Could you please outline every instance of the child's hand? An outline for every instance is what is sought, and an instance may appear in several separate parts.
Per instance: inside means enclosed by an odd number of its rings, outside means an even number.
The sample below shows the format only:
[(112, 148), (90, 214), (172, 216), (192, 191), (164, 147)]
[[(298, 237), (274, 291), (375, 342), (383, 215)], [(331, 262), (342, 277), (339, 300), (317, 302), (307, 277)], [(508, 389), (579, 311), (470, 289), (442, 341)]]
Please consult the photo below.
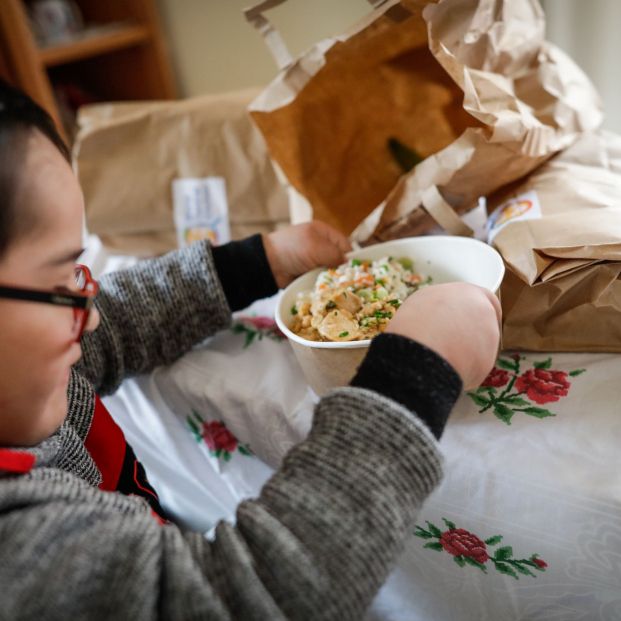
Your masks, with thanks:
[(311, 222), (284, 228), (262, 236), (267, 258), (278, 286), (282, 288), (288, 285), (293, 279), (302, 274), (317, 267), (326, 266), (335, 266), (346, 261), (345, 253), (351, 250), (350, 242), (343, 234), (330, 226), (320, 221)]
[(465, 283), (448, 283), (423, 288), (406, 299), (387, 326), (386, 331), (401, 334), (419, 342), (433, 350), (449, 362), (460, 376), (466, 389), (474, 388), (480, 384), (494, 365), (498, 352), (500, 336), (501, 307), (497, 298), (490, 292), (480, 287)]

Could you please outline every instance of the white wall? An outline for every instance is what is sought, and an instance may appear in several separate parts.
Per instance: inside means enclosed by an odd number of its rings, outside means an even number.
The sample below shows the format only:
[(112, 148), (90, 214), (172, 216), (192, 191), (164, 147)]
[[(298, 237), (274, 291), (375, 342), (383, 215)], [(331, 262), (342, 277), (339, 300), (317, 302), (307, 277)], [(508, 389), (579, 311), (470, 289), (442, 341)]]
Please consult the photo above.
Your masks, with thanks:
[(621, 133), (621, 73), (618, 60), (621, 56), (621, 0), (543, 0), (543, 7), (546, 14), (547, 37), (570, 55), (592, 80), (604, 100), (604, 127)]
[[(277, 72), (275, 64), (258, 32), (243, 18), (242, 9), (255, 4), (256, 0), (158, 0), (164, 28), (169, 40), (175, 69), (182, 95), (187, 96), (218, 92), (268, 84)], [(370, 11), (370, 6), (366, 0), (291, 0), (265, 13), (279, 28), (292, 53), (296, 55), (320, 39), (342, 32)]]

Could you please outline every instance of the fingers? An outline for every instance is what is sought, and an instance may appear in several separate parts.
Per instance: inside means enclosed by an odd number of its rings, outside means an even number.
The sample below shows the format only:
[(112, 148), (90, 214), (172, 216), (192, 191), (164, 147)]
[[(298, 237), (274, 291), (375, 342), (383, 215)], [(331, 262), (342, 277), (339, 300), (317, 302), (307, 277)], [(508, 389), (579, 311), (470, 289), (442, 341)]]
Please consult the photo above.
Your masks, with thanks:
[(337, 249), (340, 254), (340, 259), (344, 258), (345, 253), (350, 252), (352, 248), (350, 240), (341, 232), (329, 225), (319, 220), (312, 221), (312, 223), (317, 233), (332, 244)]
[(493, 293), (487, 289), (483, 289), (483, 290), (494, 309), (499, 323), (500, 324), (502, 320), (502, 310), (500, 301), (498, 297)]

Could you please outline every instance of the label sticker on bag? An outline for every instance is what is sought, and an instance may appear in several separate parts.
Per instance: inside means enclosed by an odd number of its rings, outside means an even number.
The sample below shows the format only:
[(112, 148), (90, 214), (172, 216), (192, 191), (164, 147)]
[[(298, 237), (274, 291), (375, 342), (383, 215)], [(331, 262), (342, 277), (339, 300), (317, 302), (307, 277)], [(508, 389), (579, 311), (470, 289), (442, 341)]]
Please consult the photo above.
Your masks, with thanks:
[(223, 177), (207, 177), (205, 178), (182, 178), (173, 180), (172, 186), (173, 196), (174, 219), (179, 247), (184, 247), (196, 241), (207, 239), (214, 245), (219, 245), (230, 241), (230, 232), (225, 182)]
[(491, 244), (496, 235), (506, 226), (511, 223), (523, 220), (540, 219), (542, 216), (540, 203), (536, 192), (531, 190), (515, 197), (498, 206), (488, 218), (486, 227), (488, 243)]

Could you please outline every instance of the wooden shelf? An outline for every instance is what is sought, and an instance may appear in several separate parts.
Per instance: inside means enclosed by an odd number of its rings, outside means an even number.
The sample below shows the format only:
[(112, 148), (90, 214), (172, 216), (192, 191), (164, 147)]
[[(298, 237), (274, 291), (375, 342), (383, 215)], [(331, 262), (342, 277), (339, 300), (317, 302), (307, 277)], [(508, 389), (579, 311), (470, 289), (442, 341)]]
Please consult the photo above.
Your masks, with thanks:
[[(156, 0), (73, 0), (88, 27), (68, 40), (49, 45), (37, 44), (28, 16), (28, 0), (0, 0), (0, 73), (12, 83), (26, 92), (48, 111), (65, 137), (70, 137), (75, 127), (70, 103), (62, 99), (63, 88), (75, 86), (75, 92), (81, 91), (104, 101), (156, 100), (177, 98), (177, 92), (174, 78), (160, 24)], [(61, 94), (61, 100), (55, 97), (55, 87)]]
[(150, 34), (146, 26), (126, 24), (128, 25), (112, 25), (87, 29), (74, 40), (39, 49), (39, 56), (42, 63), (47, 67), (51, 67), (89, 58), (102, 54), (142, 44), (148, 41)]

